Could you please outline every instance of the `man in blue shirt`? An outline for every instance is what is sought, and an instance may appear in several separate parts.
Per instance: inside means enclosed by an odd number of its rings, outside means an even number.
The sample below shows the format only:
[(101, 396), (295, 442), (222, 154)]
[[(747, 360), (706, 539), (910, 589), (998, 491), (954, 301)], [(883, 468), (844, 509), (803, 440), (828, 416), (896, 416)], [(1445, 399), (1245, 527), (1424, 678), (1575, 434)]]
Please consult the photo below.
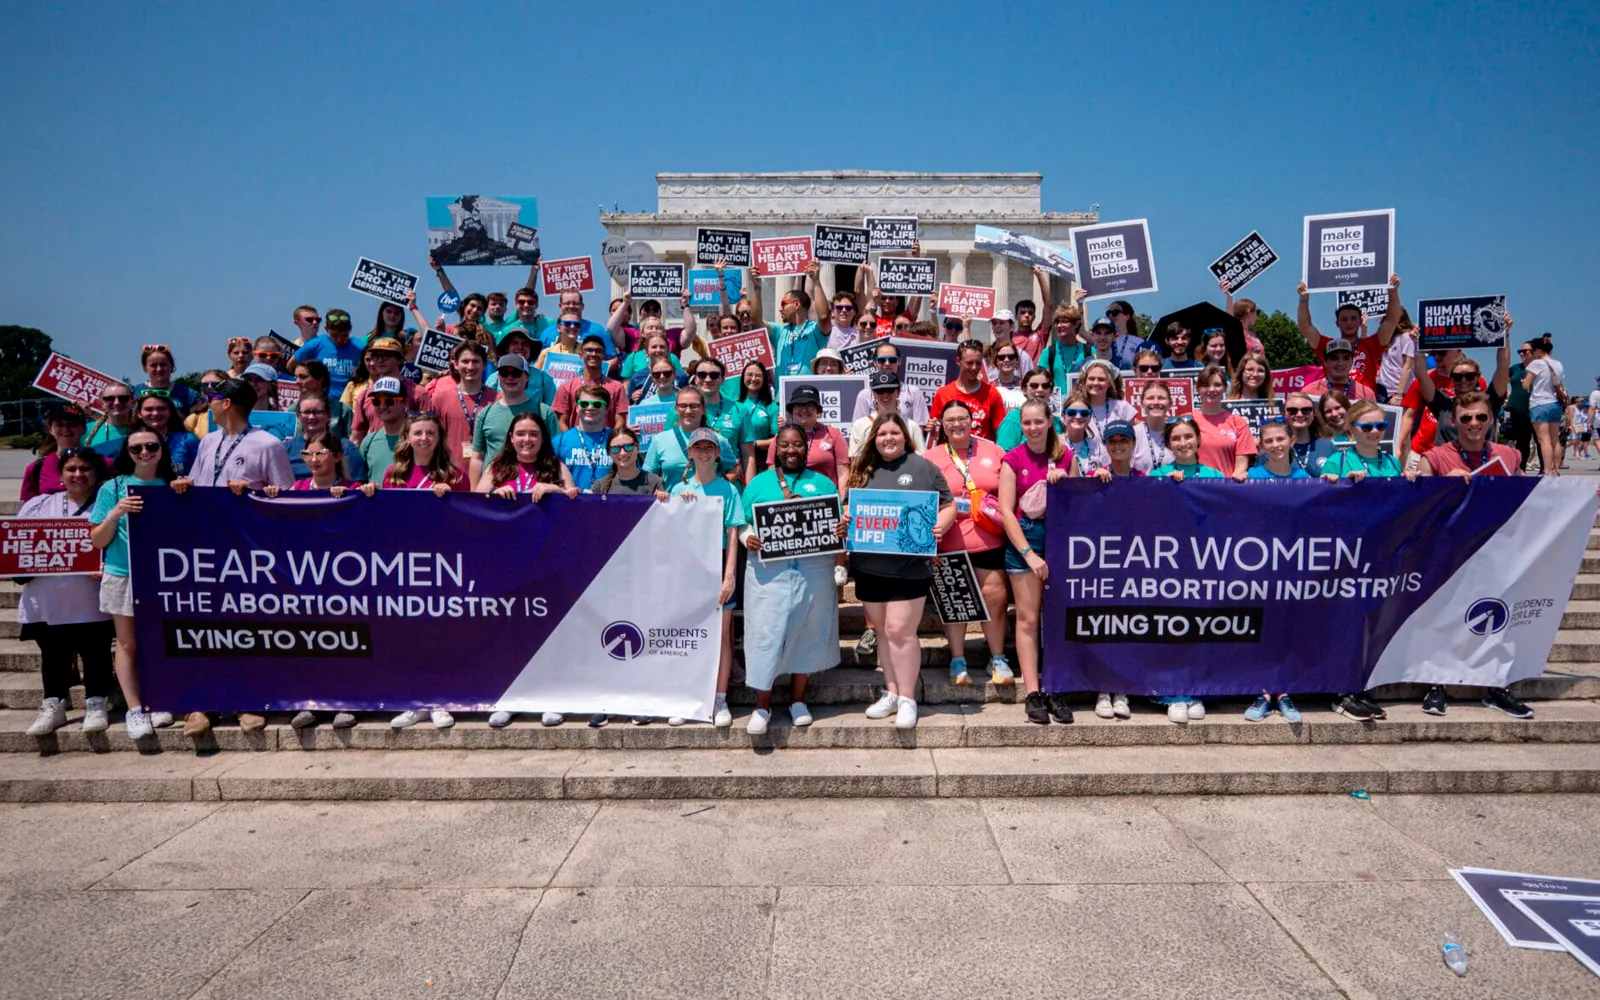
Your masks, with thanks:
[(322, 361), (329, 373), (329, 397), (335, 399), (339, 398), (361, 362), (366, 339), (352, 336), (352, 323), (350, 315), (342, 309), (327, 310), (324, 319), (325, 331), (297, 350), (294, 357), (295, 362)]
[[(619, 346), (626, 344), (623, 334), (614, 335), (604, 326), (583, 317), (584, 299), (581, 292), (568, 291), (561, 293), (557, 315), (571, 312), (578, 314), (581, 324), (578, 334), (578, 342), (582, 343), (586, 337), (593, 336), (601, 338), (608, 359), (616, 357)], [(553, 322), (537, 334), (543, 347), (549, 347), (557, 341), (559, 335), (556, 326)]]
[(559, 434), (552, 445), (557, 456), (569, 469), (575, 486), (581, 491), (587, 492), (592, 484), (609, 473), (612, 463), (607, 447), (607, 432), (606, 415), (610, 396), (603, 386), (585, 386), (577, 391), (575, 404), (576, 418), (575, 425)]
[[(778, 377), (809, 373), (811, 363), (817, 353), (827, 345), (827, 335), (814, 319), (807, 318), (813, 298), (821, 293), (814, 266), (806, 275), (807, 289), (792, 289), (785, 292), (779, 304), (780, 322), (766, 323), (775, 361), (774, 374)], [(750, 267), (751, 280), (749, 292), (754, 317), (763, 316), (761, 276), (759, 266)]]

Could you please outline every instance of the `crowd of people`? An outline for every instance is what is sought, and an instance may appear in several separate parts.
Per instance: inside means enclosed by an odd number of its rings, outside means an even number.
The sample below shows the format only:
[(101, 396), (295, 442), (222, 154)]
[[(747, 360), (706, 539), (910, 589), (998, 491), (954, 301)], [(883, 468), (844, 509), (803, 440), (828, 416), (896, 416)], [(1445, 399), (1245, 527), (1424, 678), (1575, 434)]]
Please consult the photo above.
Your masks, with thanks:
[[(790, 722), (807, 726), (806, 678), (840, 663), (838, 591), (852, 581), (866, 624), (855, 651), (883, 668), (884, 690), (865, 715), (914, 728), (922, 657), (918, 635), (933, 575), (927, 557), (856, 553), (841, 558), (762, 558), (752, 507), (760, 503), (889, 487), (937, 494), (937, 552), (968, 554), (992, 618), (982, 624), (983, 679), (1000, 686), (1021, 682), (1030, 723), (1072, 722), (1070, 693), (1046, 691), (1039, 668), (1048, 485), (1067, 477), (1358, 481), (1371, 477), (1520, 475), (1535, 458), (1545, 474), (1559, 474), (1569, 436), (1585, 455), (1600, 395), (1570, 400), (1549, 334), (1500, 349), (1490, 377), (1463, 351), (1421, 352), (1395, 276), (1376, 333), (1356, 306), (1337, 307), (1332, 337), (1317, 328), (1303, 284), (1297, 321), (1322, 370), (1320, 379), (1279, 397), (1255, 322), (1256, 304), (1221, 288), (1243, 331), (1244, 353), (1231, 355), (1222, 329), (1140, 328), (1132, 303), (1117, 300), (1090, 318), (1081, 291), (1072, 304), (1053, 305), (1045, 272), (1035, 269), (1043, 306), (1027, 298), (993, 314), (989, 343), (973, 338), (970, 318), (932, 315), (926, 302), (882, 294), (864, 265), (853, 290), (824, 294), (815, 264), (802, 279), (778, 279), (777, 320), (764, 323), (775, 365), (728, 370), (706, 341), (763, 327), (762, 275), (751, 268), (747, 295), (703, 321), (681, 300), (681, 324), (669, 327), (660, 302), (615, 298), (603, 323), (588, 318), (582, 293), (561, 293), (552, 317), (541, 313), (536, 268), (515, 295), (470, 293), (432, 325), (461, 338), (438, 375), (413, 367), (426, 318), (413, 302), (381, 304), (365, 337), (345, 309), (295, 308), (296, 338), (229, 339), (225, 366), (202, 371), (196, 388), (176, 380), (173, 351), (158, 343), (141, 349), (142, 383), (107, 385), (95, 415), (67, 402), (50, 409), (38, 458), (24, 473), (22, 517), (87, 516), (104, 559), (101, 576), (36, 577), (25, 584), (18, 617), (41, 652), (45, 700), (30, 733), (43, 736), (65, 725), (70, 689), (81, 680), (87, 698), (83, 729), (105, 730), (116, 679), (134, 739), (174, 720), (148, 707), (139, 687), (127, 534), (143, 503), (129, 487), (216, 488), (290, 499), (301, 493), (420, 489), (538, 500), (553, 493), (641, 494), (668, 503), (720, 497), (724, 514), (720, 657), (712, 724), (732, 725), (726, 694), (736, 672), (734, 611), (743, 610), (743, 682), (757, 694), (749, 732), (767, 731), (776, 679), (791, 676)], [(801, 383), (780, 407), (775, 379), (842, 373), (844, 349), (882, 338), (845, 428), (825, 422), (818, 389)], [(921, 339), (955, 342), (956, 377), (931, 394), (903, 382), (902, 344)], [(974, 684), (964, 625), (948, 625), (950, 683)], [(629, 424), (630, 407), (669, 402), (675, 417), (649, 439)], [(1263, 691), (1244, 715), (1300, 720), (1290, 692)], [(297, 392), (282, 440), (261, 425), (290, 378)], [(1334, 709), (1358, 721), (1384, 718), (1369, 692), (1341, 694)], [(1173, 695), (1158, 699), (1174, 724), (1205, 718), (1201, 699)], [(1110, 720), (1133, 716), (1128, 692), (1095, 692), (1094, 714)], [(1533, 712), (1503, 688), (1485, 690), (1483, 703), (1520, 719)], [(448, 710), (404, 711), (390, 725), (454, 725)], [(1279, 404), (1254, 424), (1224, 403), (1262, 398)], [(1385, 401), (1402, 407), (1399, 445), (1391, 448)], [(213, 718), (195, 711), (183, 723), (190, 737), (205, 733)], [(1170, 378), (1189, 378), (1189, 413), (1174, 398)], [(1430, 690), (1423, 707), (1444, 715), (1444, 689)], [(242, 729), (264, 727), (261, 714), (238, 714)], [(296, 729), (320, 723), (306, 710), (291, 718)], [(336, 714), (333, 727), (355, 726), (353, 713)], [(498, 711), (488, 724), (506, 727), (514, 717)]]

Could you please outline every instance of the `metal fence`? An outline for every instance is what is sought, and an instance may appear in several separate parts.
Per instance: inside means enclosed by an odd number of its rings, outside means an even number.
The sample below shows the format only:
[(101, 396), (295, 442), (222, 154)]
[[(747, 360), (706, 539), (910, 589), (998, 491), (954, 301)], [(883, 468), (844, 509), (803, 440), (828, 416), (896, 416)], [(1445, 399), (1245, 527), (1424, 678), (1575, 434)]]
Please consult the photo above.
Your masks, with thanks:
[(0, 401), (0, 437), (36, 433), (42, 430), (43, 407), (54, 400), (48, 399), (24, 399), (22, 400)]

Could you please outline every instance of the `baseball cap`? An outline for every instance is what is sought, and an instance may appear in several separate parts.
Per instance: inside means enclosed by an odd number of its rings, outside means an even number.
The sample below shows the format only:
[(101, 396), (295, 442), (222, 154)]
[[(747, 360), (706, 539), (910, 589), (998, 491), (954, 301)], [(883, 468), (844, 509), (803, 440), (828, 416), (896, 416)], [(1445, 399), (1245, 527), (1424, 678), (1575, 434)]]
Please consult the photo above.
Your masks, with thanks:
[(496, 362), (496, 371), (502, 371), (508, 369), (524, 372), (529, 372), (528, 361), (522, 355), (512, 352), (508, 352), (500, 355)]
[(1354, 353), (1353, 345), (1349, 340), (1342, 338), (1330, 339), (1324, 350), (1324, 357), (1337, 352)]
[(367, 351), (384, 351), (403, 356), (404, 350), (399, 340), (393, 337), (385, 336), (375, 338), (367, 344)]
[(1015, 318), (1013, 312), (1008, 309), (995, 310), (991, 318), (991, 322), (996, 321), (1004, 321), (1015, 322)]
[(44, 407), (43, 418), (47, 421), (74, 421), (80, 423), (87, 423), (87, 417), (85, 412), (78, 404), (67, 402), (55, 402)]
[(901, 385), (900, 376), (891, 370), (878, 370), (871, 373), (869, 380), (869, 386), (874, 391), (898, 389)]
[(277, 382), (278, 374), (274, 368), (262, 362), (256, 362), (249, 365), (242, 375), (257, 377), (269, 382)]
[(817, 389), (810, 385), (800, 385), (793, 390), (787, 404), (786, 409), (792, 409), (798, 405), (807, 404), (816, 406), (820, 409), (820, 396)]
[(1125, 420), (1114, 420), (1107, 423), (1101, 436), (1103, 440), (1108, 440), (1114, 437), (1125, 437), (1131, 439), (1135, 438), (1135, 433), (1132, 424)]
[(692, 432), (688, 438), (688, 445), (691, 447), (697, 443), (708, 442), (716, 445), (720, 448), (721, 440), (718, 434), (709, 428), (701, 427)]
[(253, 408), (257, 401), (256, 390), (240, 378), (229, 378), (218, 387), (217, 391), (224, 400), (242, 407)]
[(350, 328), (352, 324), (350, 315), (342, 309), (333, 309), (327, 311), (324, 316), (324, 326), (329, 328), (336, 327)]
[(1102, 317), (1095, 319), (1091, 325), (1091, 330), (1104, 327), (1115, 329), (1115, 323), (1108, 317)]
[(403, 388), (399, 378), (392, 376), (385, 376), (377, 379), (373, 382), (368, 395), (376, 395), (399, 396), (403, 395)]

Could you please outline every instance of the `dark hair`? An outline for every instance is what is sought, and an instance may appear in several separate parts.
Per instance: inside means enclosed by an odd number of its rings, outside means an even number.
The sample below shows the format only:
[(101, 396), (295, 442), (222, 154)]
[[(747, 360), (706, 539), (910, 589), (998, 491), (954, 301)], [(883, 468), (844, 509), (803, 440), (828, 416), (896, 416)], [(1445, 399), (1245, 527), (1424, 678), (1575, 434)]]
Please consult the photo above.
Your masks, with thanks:
[(492, 489), (516, 479), (519, 463), (513, 439), (516, 428), (526, 422), (532, 422), (538, 427), (540, 435), (540, 448), (533, 464), (537, 482), (559, 485), (561, 464), (554, 452), (551, 437), (537, 413), (531, 411), (516, 415), (507, 431), (505, 440), (500, 451), (491, 462), (490, 467)]
[(330, 373), (325, 364), (319, 360), (294, 361), (294, 367), (304, 367), (310, 376), (322, 382), (325, 388), (329, 387), (331, 379)]
[(465, 353), (477, 353), (487, 364), (489, 360), (488, 350), (484, 345), (475, 340), (464, 340), (452, 349), (449, 356), (450, 361), (454, 362), (459, 360), (460, 356)]
[(876, 445), (876, 436), (881, 427), (891, 422), (897, 425), (906, 441), (906, 452), (911, 453), (911, 440), (905, 420), (897, 410), (877, 415), (871, 424), (862, 447), (850, 463), (845, 485), (849, 490), (865, 487), (871, 475), (881, 464), (882, 460)]
[(1484, 392), (1476, 390), (1468, 390), (1456, 394), (1454, 398), (1454, 409), (1458, 411), (1462, 408), (1481, 405), (1489, 408), (1492, 418), (1493, 414), (1493, 408), (1490, 396)]
[(954, 408), (959, 408), (964, 410), (971, 416), (971, 408), (969, 404), (963, 400), (958, 398), (952, 398), (947, 401), (941, 409), (938, 415), (941, 422), (947, 412)]
[[(1320, 436), (1331, 438), (1340, 432), (1327, 422), (1323, 416), (1325, 403), (1331, 400), (1338, 404), (1345, 410), (1347, 414), (1352, 404), (1348, 397), (1341, 391), (1330, 389), (1322, 394), (1315, 404), (1315, 417), (1320, 429)], [(1345, 425), (1348, 427), (1348, 417)]]
[(429, 480), (434, 483), (453, 484), (460, 479), (462, 474), (454, 467), (442, 425), (437, 417), (431, 414), (418, 414), (408, 417), (400, 433), (400, 439), (394, 450), (392, 466), (383, 481), (384, 486), (404, 487), (416, 465), (414, 451), (409, 439), (409, 432), (415, 424), (426, 421), (434, 424), (439, 435), (439, 441), (426, 467)]
[(513, 300), (518, 297), (531, 296), (537, 302), (539, 295), (538, 290), (532, 286), (525, 286), (516, 291), (513, 296)]
[(303, 442), (303, 450), (308, 449), (315, 444), (322, 444), (334, 458), (336, 479), (341, 480), (348, 478), (344, 457), (342, 439), (330, 430), (326, 430), (308, 438)]
[[(405, 323), (405, 312), (404, 307), (394, 302), (384, 301), (379, 304), (375, 317), (372, 331), (368, 335), (369, 339), (381, 336), (392, 336), (403, 334)], [(401, 313), (401, 318), (397, 329), (393, 332), (385, 330), (383, 324), (383, 310), (390, 307), (398, 308)]]
[(793, 295), (804, 311), (809, 311), (812, 305), (810, 296), (803, 288), (795, 288), (787, 291), (780, 298)]
[(458, 314), (464, 315), (466, 306), (475, 301), (480, 305), (480, 309), (487, 312), (487, 300), (485, 296), (479, 293), (471, 293), (462, 300)]
[[(629, 438), (638, 446), (641, 440), (637, 431), (630, 427), (624, 425), (608, 429), (605, 444), (608, 456), (612, 444), (618, 438), (624, 436)], [(616, 466), (614, 458), (611, 471), (603, 478), (591, 486), (591, 492), (603, 495), (609, 494), (616, 478)]]
[(605, 344), (605, 339), (596, 334), (588, 334), (583, 337), (580, 342), (580, 346), (585, 346), (592, 342), (599, 345), (603, 348)]
[(848, 302), (851, 306), (859, 308), (854, 293), (850, 291), (838, 291), (833, 296), (831, 302), (836, 305), (842, 302)]
[(1177, 321), (1173, 321), (1168, 323), (1162, 334), (1160, 343), (1164, 357), (1171, 357), (1171, 347), (1169, 343), (1170, 339), (1179, 333), (1189, 334), (1190, 340), (1188, 351), (1188, 356), (1193, 359), (1195, 346), (1192, 333), (1185, 325)]
[(1018, 301), (1015, 305), (1014, 310), (1019, 311), (1025, 308), (1037, 314), (1038, 310), (1036, 305), (1033, 300), (1025, 298)]
[(128, 450), (132, 437), (138, 434), (148, 433), (155, 437), (160, 446), (160, 456), (157, 468), (157, 476), (162, 482), (169, 483), (177, 477), (173, 465), (170, 450), (164, 437), (157, 433), (142, 427), (136, 427), (123, 437), (119, 451), (113, 462), (111, 471), (114, 476), (131, 476), (135, 470), (135, 464)]
[(102, 457), (91, 449), (79, 448), (70, 449), (63, 453), (65, 457), (58, 462), (58, 471), (64, 473), (67, 462), (76, 461), (81, 461), (90, 468), (95, 486), (99, 485), (106, 477), (107, 472), (105, 463)]
[(140, 368), (143, 370), (151, 356), (158, 354), (165, 356), (170, 364), (175, 364), (172, 354), (169, 350), (163, 347), (153, 345), (144, 347), (141, 352)]
[(144, 422), (139, 412), (147, 401), (154, 399), (158, 401), (166, 407), (168, 415), (166, 433), (184, 430), (178, 409), (169, 396), (152, 394), (142, 394), (134, 400), (134, 426), (146, 429), (151, 429)]
[(1336, 317), (1345, 310), (1353, 310), (1359, 318), (1363, 311), (1361, 308), (1353, 303), (1346, 303), (1339, 305), (1336, 309)]
[(1202, 383), (1208, 383), (1214, 380), (1221, 380), (1224, 391), (1228, 389), (1229, 381), (1228, 374), (1222, 366), (1212, 363), (1205, 366), (1194, 379), (1197, 390)]
[(715, 366), (719, 373), (726, 376), (726, 365), (721, 359), (711, 356), (698, 358), (693, 364), (696, 371), (701, 365), (708, 364)]
[(743, 377), (749, 370), (752, 365), (762, 372), (763, 380), (761, 388), (755, 391), (755, 399), (764, 405), (770, 405), (773, 401), (773, 394), (772, 379), (760, 362), (754, 360), (747, 363), (741, 372), (739, 401), (744, 401), (750, 398), (750, 390)]

